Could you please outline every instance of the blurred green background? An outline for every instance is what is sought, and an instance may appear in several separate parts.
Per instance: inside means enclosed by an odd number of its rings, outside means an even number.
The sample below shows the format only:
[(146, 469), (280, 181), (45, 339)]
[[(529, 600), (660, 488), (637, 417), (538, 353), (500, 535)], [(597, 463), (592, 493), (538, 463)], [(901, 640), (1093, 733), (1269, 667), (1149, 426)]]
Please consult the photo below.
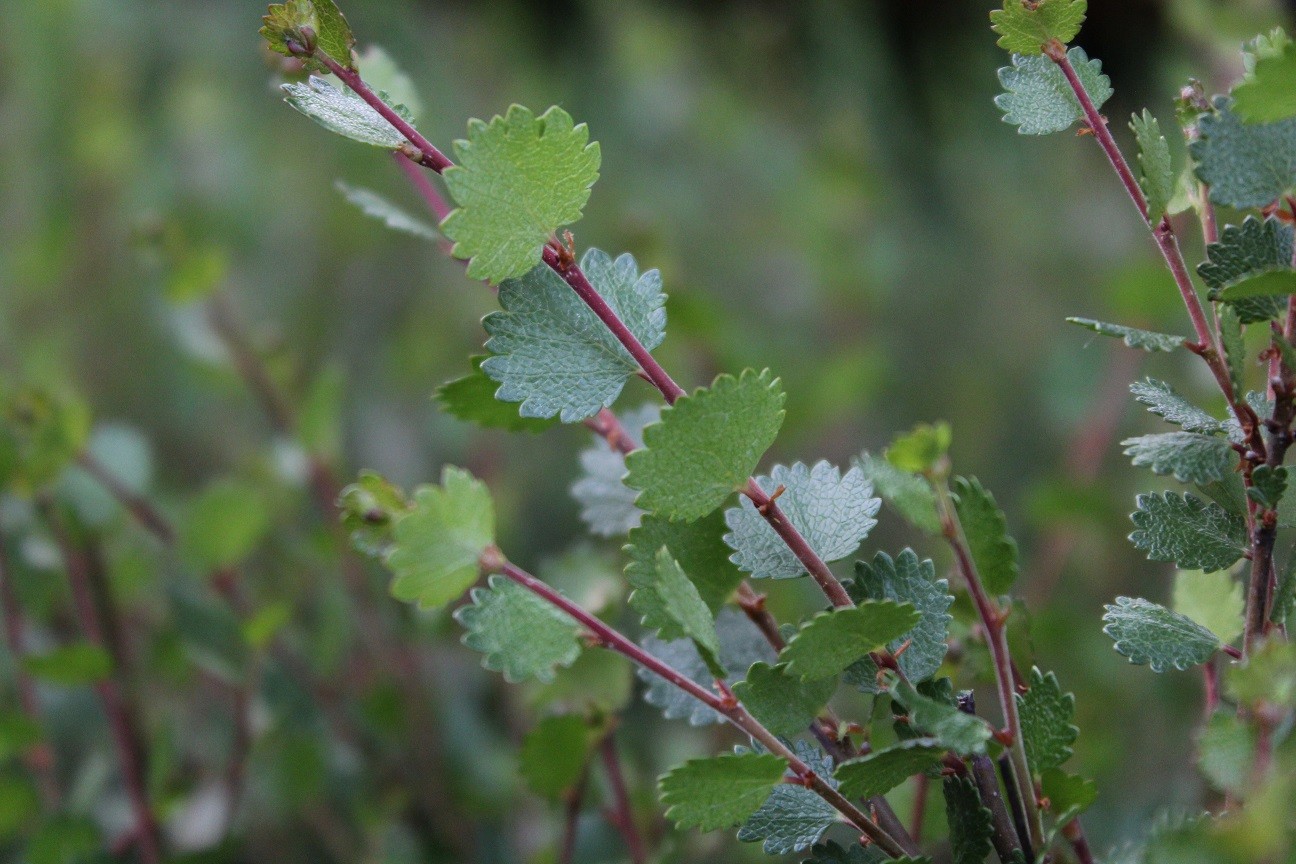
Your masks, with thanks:
[[(376, 614), (399, 633), (420, 692), (354, 659), (365, 628), (341, 582), (326, 520), (312, 503), (308, 449), (344, 479), (371, 467), (406, 485), (434, 479), (442, 463), (464, 464), (490, 483), (500, 509), (501, 546), (533, 568), (584, 541), (570, 487), (589, 433), (565, 427), (535, 436), (476, 431), (440, 413), (428, 396), (439, 382), (465, 374), (494, 298), (433, 245), (388, 231), (344, 202), (333, 181), (372, 187), (415, 212), (420, 204), (389, 157), (328, 134), (284, 105), (275, 89), (282, 71), (255, 35), (263, 4), (225, 1), (0, 0), (0, 369), (88, 401), (103, 462), (148, 493), (189, 538), (200, 502), (228, 493), (218, 524), (249, 535), (233, 577), (247, 596), (239, 618), (280, 615), (282, 637), (335, 696), (364, 746), (336, 735), (303, 678), (273, 659), (215, 658), (201, 627), (228, 627), (195, 541), (168, 553), (104, 501), (90, 524), (123, 614), (150, 751), (150, 780), (177, 846), (207, 861), (549, 861), (562, 812), (524, 791), (513, 766), (519, 739), (535, 718), (524, 697), (479, 665), (444, 617), (415, 618), (382, 598), (383, 574), (362, 573)], [(362, 45), (378, 43), (410, 73), (423, 97), (420, 131), (442, 146), (512, 102), (563, 105), (603, 143), (603, 170), (575, 239), (661, 269), (670, 301), (663, 364), (687, 387), (748, 366), (774, 368), (789, 392), (787, 425), (768, 461), (845, 460), (923, 419), (952, 422), (956, 470), (977, 474), (999, 497), (1021, 545), (1034, 658), (1076, 692), (1082, 733), (1072, 770), (1098, 778), (1102, 796), (1085, 822), (1095, 849), (1118, 847), (1166, 805), (1198, 806), (1204, 793), (1192, 766), (1201, 681), (1189, 673), (1156, 676), (1117, 657), (1100, 631), (1101, 605), (1119, 593), (1167, 600), (1171, 569), (1144, 561), (1125, 540), (1133, 495), (1159, 483), (1122, 463), (1117, 441), (1155, 426), (1127, 395), (1128, 382), (1147, 373), (1211, 401), (1205, 369), (1188, 354), (1146, 356), (1063, 323), (1072, 314), (1184, 333), (1188, 322), (1150, 241), (1091, 139), (1019, 137), (992, 103), (1004, 58), (987, 26), (988, 2), (432, 2), (355, 0), (344, 7)], [(1191, 74), (1218, 93), (1240, 72), (1239, 43), (1290, 18), (1280, 3), (1257, 0), (1094, 0), (1078, 44), (1103, 61), (1117, 94), (1104, 108), (1123, 142), (1128, 114), (1147, 105), (1172, 128), (1172, 98)], [(6, 761), (0, 835), (16, 862), (114, 837), (129, 821), (101, 716), (89, 689), (42, 686), (68, 809), (58, 840), (22, 791), (22, 766)], [(668, 836), (653, 801), (654, 777), (674, 760), (733, 743), (727, 730), (694, 730), (636, 703), (620, 733), (632, 792), (665, 860), (761, 860), (760, 850), (720, 835)], [(20, 501), (0, 510), (18, 593), (38, 648), (74, 632), (56, 553)], [(269, 424), (196, 300), (211, 291), (306, 422), (296, 437)], [(226, 840), (216, 799), (234, 741), (234, 693), (251, 699), (247, 793)], [(863, 550), (944, 555), (887, 514)], [(592, 807), (577, 861), (619, 861), (620, 845)], [(788, 618), (816, 604), (807, 586), (780, 584), (771, 601)], [(1182, 223), (1190, 262), (1201, 257), (1197, 227)], [(648, 387), (631, 383), (622, 406), (650, 400)], [(596, 562), (616, 551), (611, 541), (594, 546)], [(429, 758), (401, 764), (411, 745)]]

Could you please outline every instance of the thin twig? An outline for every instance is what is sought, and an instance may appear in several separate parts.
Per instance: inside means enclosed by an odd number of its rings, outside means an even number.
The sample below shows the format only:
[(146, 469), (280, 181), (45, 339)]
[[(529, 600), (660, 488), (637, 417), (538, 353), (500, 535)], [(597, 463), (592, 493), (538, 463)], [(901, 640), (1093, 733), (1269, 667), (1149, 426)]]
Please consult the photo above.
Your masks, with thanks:
[(600, 745), (600, 753), (604, 770), (612, 794), (613, 804), (609, 814), (610, 821), (622, 837), (633, 864), (647, 864), (648, 854), (643, 838), (637, 826), (614, 737), (615, 730), (606, 735)]
[(559, 864), (572, 864), (578, 832), (581, 806), (588, 780), (590, 766), (587, 760), (576, 784), (565, 793), (563, 830), (559, 844), (558, 860)]
[(921, 773), (916, 776), (914, 796), (909, 833), (916, 843), (921, 843), (922, 831), (930, 784), (929, 779), (925, 773)]

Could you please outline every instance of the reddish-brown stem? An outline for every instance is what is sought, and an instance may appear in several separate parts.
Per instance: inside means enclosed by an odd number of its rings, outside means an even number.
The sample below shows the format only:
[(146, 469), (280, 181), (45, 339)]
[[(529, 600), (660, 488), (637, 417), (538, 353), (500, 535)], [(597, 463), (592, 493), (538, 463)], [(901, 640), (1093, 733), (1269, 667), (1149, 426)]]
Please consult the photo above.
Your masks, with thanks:
[(766, 608), (765, 595), (758, 593), (744, 580), (737, 589), (737, 598), (739, 607), (757, 627), (776, 652), (781, 652), (786, 645), (774, 616)]
[(165, 547), (171, 547), (176, 540), (173, 528), (165, 516), (153, 506), (149, 500), (137, 494), (129, 488), (88, 451), (83, 451), (77, 458), (77, 463), (116, 500), (132, 517), (139, 525), (153, 535)]
[(1202, 665), (1204, 692), (1204, 721), (1209, 721), (1219, 705), (1219, 671), (1215, 660), (1213, 657)]
[(847, 608), (855, 605), (842, 584), (813, 549), (803, 535), (792, 525), (772, 498), (761, 489), (752, 478), (742, 491), (752, 502), (770, 525), (809, 573), (834, 607)]
[(915, 776), (915, 788), (909, 833), (915, 843), (921, 843), (921, 839), (924, 819), (929, 790), (929, 779), (925, 773), (921, 773)]
[(445, 219), (451, 211), (452, 207), (435, 187), (419, 164), (402, 154), (398, 153), (392, 155), (398, 166), (411, 182), (439, 223)]
[(562, 836), (559, 845), (558, 860), (559, 864), (571, 864), (574, 858), (582, 801), (584, 797), (589, 775), (589, 762), (583, 768), (580, 776), (575, 786), (568, 790), (565, 796), (565, 816)]
[(630, 436), (611, 409), (602, 408), (595, 416), (587, 419), (583, 424), (605, 440), (609, 446), (623, 455), (627, 455), (636, 449), (636, 443)]
[(1091, 851), (1078, 816), (1066, 824), (1062, 830), (1063, 836), (1067, 839), (1076, 855), (1079, 864), (1095, 864), (1095, 859)]
[[(119, 681), (112, 676), (95, 683), (94, 688), (108, 721), (128, 797), (136, 822), (134, 838), (142, 860), (147, 864), (160, 864), (162, 857), (161, 830), (147, 791), (144, 742), (127, 706)], [(84, 552), (74, 543), (59, 514), (50, 505), (43, 508), (64, 562), (78, 625), (88, 643), (102, 650), (109, 650), (104, 628), (91, 584), (90, 564)]]
[(483, 571), (502, 574), (575, 619), (600, 646), (621, 654), (709, 707), (774, 754), (784, 759), (799, 780), (822, 798), (888, 854), (897, 857), (905, 854), (900, 844), (887, 832), (818, 775), (785, 744), (751, 715), (740, 702), (714, 693), (647, 652), (635, 643), (541, 581), (504, 559), (499, 550), (491, 548), (481, 558)]
[(610, 732), (602, 741), (600, 747), (600, 755), (613, 800), (609, 816), (611, 822), (621, 836), (627, 848), (632, 864), (647, 864), (648, 854), (643, 838), (637, 826), (614, 737), (615, 732)]

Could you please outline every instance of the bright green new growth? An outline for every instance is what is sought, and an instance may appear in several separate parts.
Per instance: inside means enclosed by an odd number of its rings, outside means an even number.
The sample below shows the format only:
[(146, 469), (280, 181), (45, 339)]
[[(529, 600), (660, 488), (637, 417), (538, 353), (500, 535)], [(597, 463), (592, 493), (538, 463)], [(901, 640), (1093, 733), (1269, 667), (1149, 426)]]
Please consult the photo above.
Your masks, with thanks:
[(747, 670), (747, 677), (732, 687), (734, 693), (752, 715), (776, 735), (792, 736), (804, 731), (835, 691), (837, 682), (831, 677), (815, 680), (805, 680), (788, 672), (786, 664), (773, 665), (758, 661)]
[[(1013, 65), (999, 69), (999, 79), (1006, 92), (995, 97), (995, 103), (1004, 113), (1003, 121), (1017, 126), (1020, 134), (1041, 135), (1064, 131), (1083, 118), (1083, 111), (1062, 70), (1048, 57), (1013, 55)], [(1080, 81), (1096, 108), (1100, 108), (1113, 93), (1108, 77), (1102, 74), (1100, 60), (1089, 60), (1083, 49), (1076, 47), (1069, 50), (1067, 55)]]
[[(897, 660), (900, 669), (910, 681), (919, 682), (929, 679), (938, 671), (948, 650), (947, 637), (952, 617), (948, 611), (955, 598), (948, 593), (948, 580), (936, 580), (934, 563), (930, 560), (920, 560), (913, 550), (906, 549), (894, 560), (884, 552), (878, 551), (871, 562), (856, 561), (856, 578), (846, 586), (853, 600), (859, 603), (869, 600), (887, 600), (912, 604), (920, 613), (920, 620), (911, 631), (888, 644), (887, 648), (894, 653), (907, 643)], [(877, 667), (870, 658), (863, 658), (847, 670), (847, 680), (867, 692), (877, 692)]]
[(1066, 321), (1093, 331), (1102, 335), (1121, 338), (1128, 347), (1139, 349), (1150, 352), (1160, 351), (1169, 353), (1182, 346), (1185, 341), (1184, 337), (1150, 331), (1079, 317), (1068, 317)]
[(1071, 775), (1057, 768), (1052, 768), (1042, 773), (1041, 782), (1044, 794), (1050, 799), (1053, 811), (1056, 815), (1056, 825), (1061, 826), (1089, 807), (1097, 799), (1097, 784), (1093, 781), (1078, 775)]
[(456, 141), (453, 148), (460, 164), (444, 170), (445, 182), (458, 208), (447, 216), (440, 228), (454, 243), (452, 255), (470, 260), (467, 276), (495, 283), (523, 276), (540, 262), (543, 246), (558, 228), (578, 221), (598, 174), (601, 157), (598, 143), (590, 143), (586, 124), (575, 125), (570, 115), (555, 105), (538, 118), (524, 106), (512, 105), (504, 117), (496, 116), (488, 123), (474, 119), (468, 124), (468, 139)]
[[(1248, 216), (1240, 226), (1228, 225), (1224, 227), (1219, 242), (1207, 246), (1207, 260), (1198, 265), (1198, 272), (1208, 286), (1210, 299), (1234, 303), (1243, 324), (1274, 318), (1285, 311), (1286, 303), (1279, 298), (1296, 291), (1296, 272), (1292, 268), (1293, 228), (1273, 218), (1264, 219)], [(1253, 300), (1245, 306), (1235, 302), (1251, 298), (1265, 298), (1269, 302)]]
[(462, 469), (445, 466), (440, 486), (423, 486), (414, 491), (413, 509), (399, 518), (394, 527), (394, 548), (388, 553), (386, 561), (394, 576), (391, 588), (393, 596), (406, 602), (417, 602), (421, 608), (438, 608), (460, 597), (480, 577), (479, 557), (494, 541), (494, 510), (490, 494), (484, 484)]
[(326, 67), (316, 59), (295, 53), (287, 46), (290, 40), (305, 49), (307, 39), (302, 29), (309, 28), (313, 31), (316, 48), (344, 67), (354, 69), (355, 65), (352, 53), (355, 38), (343, 14), (332, 0), (289, 0), (282, 4), (271, 4), (259, 34), (268, 42), (270, 48), (280, 54), (299, 57), (307, 69), (313, 71), (325, 71)]
[[(872, 488), (859, 468), (853, 468), (843, 477), (837, 468), (824, 460), (810, 468), (801, 462), (788, 467), (776, 464), (769, 477), (755, 477), (758, 487), (771, 496), (780, 487), (785, 488), (777, 503), (788, 521), (799, 531), (819, 557), (826, 562), (841, 560), (852, 554), (875, 525), (881, 500), (872, 496)], [(743, 497), (739, 506), (724, 511), (725, 522), (731, 530), (723, 539), (734, 551), (731, 561), (754, 578), (786, 579), (806, 575), (806, 569), (748, 498)]]
[(784, 417), (784, 396), (779, 382), (768, 369), (758, 374), (749, 368), (738, 378), (725, 374), (717, 377), (710, 388), (700, 389), (690, 396), (682, 397), (662, 412), (662, 420), (644, 430), (645, 447), (627, 456), (627, 485), (642, 491), (636, 502), (641, 508), (673, 520), (694, 521), (714, 511), (732, 492), (741, 489), (776, 436)]
[(370, 189), (351, 186), (340, 180), (336, 180), (334, 186), (351, 203), (358, 208), (366, 215), (381, 221), (391, 229), (424, 239), (434, 240), (439, 236), (432, 226), (414, 217)]
[(749, 752), (739, 755), (727, 755), (690, 760), (668, 772), (659, 780), (660, 800), (668, 807), (665, 816), (679, 828), (697, 828), (704, 831), (726, 828), (740, 824), (759, 809), (782, 778), (787, 766), (786, 760), (773, 754)]
[(943, 787), (953, 864), (982, 864), (991, 852), (992, 812), (983, 805), (975, 784), (970, 776), (952, 776), (945, 779)]
[(1245, 554), (1247, 541), (1245, 521), (1213, 503), (1207, 503), (1190, 494), (1179, 495), (1167, 492), (1163, 494), (1144, 494), (1137, 497), (1138, 509), (1130, 516), (1137, 529), (1131, 533), (1130, 539), (1136, 547), (1146, 552), (1149, 560), (1174, 562), (1181, 569), (1221, 570), (1230, 566)]
[(461, 420), (486, 428), (496, 428), (516, 432), (540, 432), (559, 422), (553, 418), (525, 417), (520, 414), (515, 403), (501, 401), (494, 396), (500, 385), (480, 368), (486, 356), (474, 356), (469, 359), (473, 370), (469, 375), (445, 383), (436, 390), (434, 397), (445, 411)]
[(1182, 670), (1207, 662), (1220, 647), (1220, 638), (1201, 625), (1184, 616), (1141, 598), (1117, 597), (1114, 605), (1106, 605), (1103, 632), (1113, 639), (1115, 650), (1129, 659), (1130, 663), (1139, 665), (1146, 664), (1155, 672), (1159, 673), (1171, 668)]
[(1029, 3), (1024, 0), (1005, 0), (1003, 9), (989, 12), (993, 31), (1000, 36), (996, 45), (1010, 53), (1024, 55), (1040, 55), (1047, 44), (1054, 40), (1067, 44), (1077, 35), (1086, 16), (1087, 0), (1039, 0)]
[(526, 783), (537, 794), (550, 798), (559, 798), (579, 784), (590, 754), (606, 730), (578, 715), (557, 715), (544, 718), (526, 735), (519, 754), (519, 772)]
[(916, 528), (929, 534), (938, 534), (941, 527), (936, 508), (935, 494), (926, 478), (897, 468), (884, 458), (878, 458), (866, 452), (857, 460), (856, 464), (872, 484), (875, 492), (907, 521)]
[[(286, 93), (285, 100), (289, 105), (330, 131), (355, 141), (391, 150), (400, 149), (406, 142), (404, 135), (398, 131), (372, 107), (350, 89), (339, 88), (324, 78), (312, 76), (304, 83), (286, 83), (280, 88)], [(405, 106), (391, 103), (383, 92), (378, 94), (398, 115), (410, 122), (412, 118)]]
[[(520, 278), (504, 280), (499, 289), (500, 311), (486, 315), (482, 325), (490, 336), (485, 346), (492, 354), (481, 363), (481, 370), (501, 384), (494, 397), (505, 402), (520, 402), (520, 416), (548, 418), (558, 414), (563, 423), (578, 422), (611, 405), (619, 395), (627, 378), (638, 369), (638, 364), (584, 302), (551, 267), (537, 265)], [(585, 253), (580, 264), (590, 282), (628, 328), (651, 351), (664, 339), (666, 319), (659, 272), (653, 269), (640, 276), (634, 257), (624, 253), (614, 261), (604, 252), (592, 248)]]
[(375, 90), (385, 92), (394, 103), (403, 104), (415, 119), (422, 114), (422, 102), (412, 80), (396, 63), (384, 49), (377, 45), (371, 44), (358, 53), (357, 60), (359, 69), (365, 82)]
[(897, 436), (886, 450), (886, 460), (892, 466), (904, 472), (919, 474), (932, 470), (947, 454), (952, 442), (952, 429), (947, 423), (940, 422), (933, 424), (918, 424), (909, 432)]
[(1190, 144), (1190, 151), (1197, 164), (1197, 176), (1210, 186), (1210, 201), (1241, 209), (1265, 206), (1296, 185), (1296, 118), (1265, 124), (1245, 124), (1231, 109), (1231, 99), (1219, 96), (1214, 103), (1215, 111), (1202, 116), (1198, 122), (1199, 138)]
[(928, 697), (917, 691), (911, 683), (892, 674), (889, 678), (888, 690), (892, 698), (907, 710), (910, 726), (936, 740), (944, 747), (961, 755), (984, 754), (992, 732), (988, 724), (974, 715), (963, 712), (954, 705)]
[(109, 678), (113, 672), (113, 661), (111, 656), (104, 648), (85, 642), (75, 642), (60, 646), (39, 654), (30, 654), (22, 658), (22, 668), (33, 676), (53, 684), (71, 686), (91, 684)]
[(953, 482), (955, 508), (980, 578), (987, 591), (994, 595), (1002, 595), (1010, 590), (1018, 575), (1018, 552), (1016, 543), (1008, 534), (1006, 517), (998, 507), (991, 493), (984, 489), (977, 479), (958, 477)]
[(1284, 33), (1281, 49), (1256, 56), (1253, 67), (1245, 80), (1233, 89), (1234, 110), (1246, 123), (1272, 123), (1290, 118), (1296, 114), (1296, 43), (1286, 40)]
[(722, 515), (717, 511), (701, 519), (688, 523), (674, 522), (655, 516), (645, 517), (640, 525), (631, 531), (628, 538), (626, 575), (631, 583), (647, 578), (647, 572), (654, 567), (657, 552), (664, 546), (696, 586), (699, 594), (713, 613), (718, 613), (742, 579), (742, 573), (729, 561), (729, 549), (720, 539), (724, 528)]
[(657, 631), (661, 639), (668, 640), (687, 638), (692, 639), (703, 659), (717, 677), (723, 678), (726, 673), (718, 661), (719, 643), (713, 617), (696, 588), (672, 556), (668, 548), (664, 546), (655, 554), (653, 567), (628, 569), (627, 576), (635, 589), (628, 602), (641, 614), (643, 627)]
[(1180, 482), (1203, 485), (1224, 480), (1232, 475), (1237, 463), (1237, 455), (1226, 438), (1181, 431), (1148, 435), (1127, 439), (1121, 442), (1125, 455), (1131, 457), (1131, 463), (1137, 467), (1148, 467), (1157, 475), (1171, 475)]
[(920, 620), (919, 612), (909, 603), (900, 604), (889, 601), (871, 601), (852, 607), (835, 609), (816, 615), (798, 631), (779, 655), (780, 662), (787, 663), (789, 674), (812, 680), (834, 677), (868, 653), (883, 649), (890, 642), (911, 630)]
[(1148, 407), (1149, 412), (1163, 418), (1169, 423), (1180, 426), (1185, 432), (1216, 433), (1224, 429), (1224, 424), (1203, 410), (1191, 404), (1166, 383), (1152, 378), (1148, 378), (1143, 381), (1132, 384), (1129, 388), (1138, 402)]
[(1147, 202), (1149, 222), (1154, 225), (1159, 222), (1175, 192), (1175, 178), (1168, 141), (1161, 133), (1158, 120), (1145, 108), (1141, 115), (1134, 115), (1130, 124), (1131, 129), (1135, 134), (1139, 149), (1138, 161), (1140, 168), (1139, 183)]
[(1076, 740), (1080, 730), (1073, 724), (1075, 709), (1074, 695), (1063, 693), (1055, 674), (1051, 672), (1044, 674), (1036, 667), (1030, 671), (1030, 688), (1024, 693), (1015, 694), (1028, 761), (1033, 771), (1039, 773), (1061, 766), (1072, 754), (1071, 746)]
[(396, 520), (410, 509), (410, 504), (403, 491), (374, 471), (361, 471), (356, 481), (343, 489), (338, 503), (342, 511), (341, 521), (353, 547), (364, 554), (376, 558), (384, 557), (391, 546), (393, 526)]
[[(815, 843), (827, 829), (841, 818), (836, 809), (811, 789), (795, 784), (781, 783), (775, 787), (764, 803), (740, 828), (736, 838), (743, 842), (763, 841), (762, 850), (768, 855), (781, 855), (801, 851)], [(832, 760), (807, 742), (798, 740), (794, 744), (796, 755), (830, 785), (836, 788), (837, 784), (832, 778), (833, 766)]]
[(912, 776), (925, 771), (940, 762), (945, 750), (937, 740), (929, 738), (914, 738), (897, 743), (891, 746), (843, 763), (837, 769), (834, 775), (841, 785), (840, 792), (852, 799), (869, 798), (886, 794)]
[(1208, 629), (1223, 643), (1230, 642), (1242, 633), (1244, 606), (1242, 585), (1226, 571), (1206, 572), (1192, 570), (1177, 572), (1174, 585), (1172, 606), (1173, 611), (1186, 617)]
[(1202, 732), (1198, 744), (1198, 766), (1202, 773), (1214, 787), (1223, 792), (1235, 794), (1245, 789), (1251, 773), (1255, 758), (1256, 736), (1251, 726), (1241, 721), (1234, 711), (1217, 711), (1211, 716)]
[(454, 617), (467, 630), (462, 641), (466, 646), (484, 654), (483, 667), (502, 673), (506, 681), (514, 683), (533, 678), (541, 682), (554, 681), (555, 667), (571, 665), (580, 654), (581, 644), (576, 621), (526, 588), (499, 574), (490, 576), (487, 588), (474, 588), (471, 593), (472, 604), (458, 608)]

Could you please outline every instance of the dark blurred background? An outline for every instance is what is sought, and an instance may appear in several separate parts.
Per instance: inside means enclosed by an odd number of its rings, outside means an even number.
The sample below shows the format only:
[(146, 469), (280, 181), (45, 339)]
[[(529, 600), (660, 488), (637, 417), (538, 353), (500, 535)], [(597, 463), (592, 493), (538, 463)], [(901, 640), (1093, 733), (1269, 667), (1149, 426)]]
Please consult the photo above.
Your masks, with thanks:
[[(768, 461), (847, 459), (923, 419), (952, 422), (956, 470), (977, 475), (996, 493), (1020, 541), (1035, 658), (1076, 692), (1083, 734), (1071, 769), (1099, 779), (1101, 798), (1085, 822), (1096, 849), (1120, 845), (1166, 804), (1197, 805), (1192, 736), (1200, 711), (1199, 678), (1129, 667), (1100, 632), (1101, 605), (1118, 593), (1168, 600), (1171, 569), (1144, 561), (1125, 540), (1134, 493), (1159, 485), (1122, 462), (1117, 441), (1155, 427), (1126, 394), (1129, 381), (1150, 373), (1220, 410), (1201, 365), (1188, 354), (1147, 356), (1063, 323), (1072, 314), (1186, 333), (1187, 318), (1146, 234), (1093, 141), (1067, 133), (1046, 139), (1018, 136), (992, 103), (1004, 57), (987, 25), (988, 2), (430, 2), (355, 0), (343, 6), (362, 45), (378, 43), (415, 79), (423, 101), (419, 130), (442, 146), (512, 102), (562, 105), (603, 143), (603, 169), (575, 238), (661, 269), (671, 299), (662, 362), (687, 387), (748, 366), (774, 368), (789, 392), (787, 425)], [(297, 447), (272, 428), (192, 300), (214, 289), (287, 394), (300, 401), (337, 383), (338, 427), (320, 446), (343, 479), (368, 466), (406, 485), (433, 479), (444, 462), (466, 465), (490, 482), (500, 510), (501, 544), (515, 560), (535, 566), (579, 543), (583, 530), (569, 492), (588, 433), (566, 427), (535, 436), (476, 431), (439, 412), (428, 396), (438, 383), (465, 373), (494, 298), (435, 247), (363, 217), (334, 190), (334, 180), (370, 187), (417, 212), (418, 200), (383, 153), (327, 134), (280, 101), (280, 66), (255, 35), (265, 4), (227, 1), (0, 0), (0, 367), (87, 400), (106, 456), (178, 519), (212, 481), (246, 483), (269, 503), (264, 536), (242, 569), (255, 597), (286, 603), (299, 649), (324, 678), (339, 674), (352, 623), (338, 594)], [(398, 619), (421, 634), (414, 660), (437, 682), (430, 708), (448, 811), (468, 837), (467, 852), (435, 851), (399, 818), (400, 796), (369, 775), (370, 765), (309, 722), (295, 729), (267, 683), (260, 697), (242, 839), (211, 860), (544, 861), (561, 814), (523, 791), (512, 766), (519, 735), (531, 724), (526, 705), (459, 644), (456, 624)], [(1094, 0), (1078, 43), (1101, 61), (1117, 92), (1104, 109), (1124, 143), (1128, 114), (1147, 105), (1173, 130), (1173, 97), (1191, 75), (1219, 93), (1240, 73), (1240, 42), (1286, 20), (1283, 4), (1261, 0)], [(201, 809), (206, 756), (219, 765), (228, 726), (222, 694), (186, 691), (193, 651), (165, 664), (164, 685), (151, 685), (145, 727), (159, 741), (152, 779), (180, 833)], [(59, 728), (62, 775), (82, 814), (101, 827), (122, 824), (122, 804), (93, 699), (56, 690), (42, 693)], [(182, 568), (117, 517), (107, 543), (117, 597), (145, 623), (182, 629), (155, 595)], [(630, 782), (649, 822), (655, 775), (677, 757), (711, 751), (732, 736), (666, 722), (639, 705), (625, 722)], [(64, 590), (35, 533), (9, 549), (36, 629), (57, 632)], [(759, 860), (760, 850), (719, 835), (671, 837), (667, 860)], [(863, 551), (944, 553), (887, 514)], [(593, 813), (580, 861), (617, 860), (619, 846)], [(377, 694), (361, 713), (397, 740), (411, 731)], [(788, 617), (815, 604), (804, 585), (778, 586), (773, 602)], [(144, 665), (171, 656), (150, 637), (137, 636)], [(1187, 220), (1181, 230), (1190, 261), (1200, 259), (1200, 230)], [(35, 816), (0, 821), (11, 840), (34, 825)], [(622, 406), (648, 401), (649, 389), (632, 382)]]

